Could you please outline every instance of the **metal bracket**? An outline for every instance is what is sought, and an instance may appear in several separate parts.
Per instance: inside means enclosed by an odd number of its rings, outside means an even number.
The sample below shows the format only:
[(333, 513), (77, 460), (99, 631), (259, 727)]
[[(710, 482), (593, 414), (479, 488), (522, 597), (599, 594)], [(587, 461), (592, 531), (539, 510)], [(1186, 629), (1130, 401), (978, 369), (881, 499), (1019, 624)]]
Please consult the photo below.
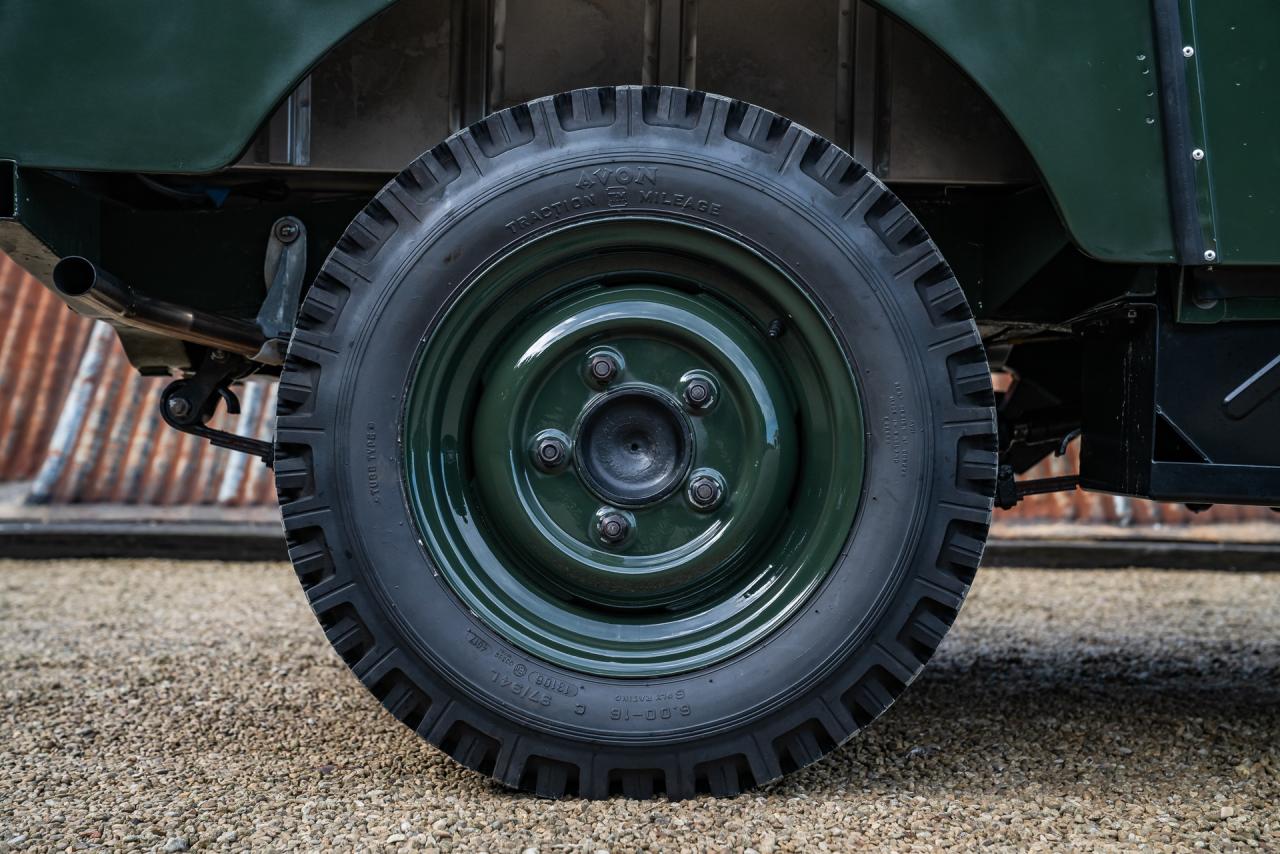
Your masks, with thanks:
[(268, 163), (300, 167), (311, 165), (311, 103), (312, 95), (311, 76), (302, 79), (269, 121), (268, 128)]
[(307, 264), (307, 236), (305, 226), (294, 216), (286, 216), (277, 220), (272, 227), (265, 256), (264, 275), (267, 293), (256, 319), (267, 340), (263, 347), (263, 355), (273, 357), (263, 360), (273, 364), (281, 364), (297, 316)]
[(170, 383), (163, 391), (160, 403), (161, 417), (172, 428), (206, 439), (213, 445), (260, 457), (269, 468), (274, 464), (274, 447), (272, 443), (207, 427), (221, 399), (229, 414), (240, 414), (239, 400), (229, 386), (231, 382), (252, 372), (254, 365), (246, 360), (216, 349), (209, 354), (193, 376)]
[(1259, 369), (1227, 395), (1222, 404), (1225, 412), (1230, 418), (1238, 420), (1247, 416), (1263, 403), (1280, 391), (1280, 355), (1276, 355), (1264, 366)]
[(1079, 485), (1079, 475), (1073, 475), (1020, 481), (1016, 481), (1013, 466), (1001, 465), (998, 469), (996, 487), (995, 503), (998, 508), (1007, 510), (1014, 508), (1025, 496), (1075, 490)]
[(676, 85), (692, 89), (696, 88), (697, 42), (697, 0), (646, 0), (644, 12), (644, 56), (640, 81), (645, 85)]

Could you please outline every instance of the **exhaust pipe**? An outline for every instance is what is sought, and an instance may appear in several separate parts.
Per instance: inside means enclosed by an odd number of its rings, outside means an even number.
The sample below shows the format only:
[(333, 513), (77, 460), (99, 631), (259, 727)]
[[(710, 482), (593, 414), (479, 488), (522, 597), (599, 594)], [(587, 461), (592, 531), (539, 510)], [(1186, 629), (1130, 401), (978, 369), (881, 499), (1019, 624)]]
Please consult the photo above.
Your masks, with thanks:
[(87, 317), (104, 320), (113, 325), (128, 327), (219, 349), (260, 361), (278, 362), (271, 353), (263, 353), (266, 337), (254, 322), (227, 318), (139, 294), (82, 256), (67, 256), (57, 263), (52, 274), (54, 289), (58, 296), (77, 313)]

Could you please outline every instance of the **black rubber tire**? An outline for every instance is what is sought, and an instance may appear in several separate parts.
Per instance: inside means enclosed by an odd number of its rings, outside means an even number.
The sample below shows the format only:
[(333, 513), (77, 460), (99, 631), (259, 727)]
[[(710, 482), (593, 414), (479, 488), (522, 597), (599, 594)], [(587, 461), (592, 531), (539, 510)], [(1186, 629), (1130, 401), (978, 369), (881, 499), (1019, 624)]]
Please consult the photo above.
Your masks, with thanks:
[[(883, 184), (836, 147), (806, 129), (757, 107), (700, 92), (654, 86), (577, 90), (496, 113), (421, 156), (385, 187), (347, 229), (306, 297), (279, 385), (276, 479), (292, 561), (313, 608), (336, 651), (393, 715), (466, 766), (542, 796), (731, 795), (811, 763), (869, 724), (916, 677), (955, 618), (979, 564), (990, 519), (997, 461), (992, 387), (982, 343), (960, 287), (920, 224)], [(655, 164), (672, 190), (696, 201), (679, 209), (631, 196), (628, 209), (687, 217), (746, 237), (803, 281), (840, 331), (863, 392), (868, 447), (863, 498), (845, 551), (814, 599), (765, 642), (708, 670), (649, 680), (621, 680), (564, 672), (515, 649), (468, 611), (429, 564), (403, 495), (398, 436), (401, 405), (415, 347), (469, 275), (497, 252), (574, 216), (613, 216), (604, 206), (585, 214), (553, 203), (573, 193), (585, 165)], [(526, 701), (536, 673), (567, 681), (547, 706)], [(676, 704), (691, 710), (685, 721), (642, 723), (651, 709)], [(608, 711), (633, 719), (613, 727)]]

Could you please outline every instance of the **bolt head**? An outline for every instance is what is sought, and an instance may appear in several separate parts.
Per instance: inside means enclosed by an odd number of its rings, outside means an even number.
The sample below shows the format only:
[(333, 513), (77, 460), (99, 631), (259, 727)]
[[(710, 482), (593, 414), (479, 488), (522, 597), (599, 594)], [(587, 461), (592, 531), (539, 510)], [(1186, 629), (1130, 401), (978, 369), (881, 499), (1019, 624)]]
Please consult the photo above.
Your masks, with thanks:
[(1205, 152), (1201, 149), (1197, 148), (1192, 151), (1191, 155), (1192, 159), (1196, 161), (1200, 161), (1204, 160), (1205, 156)]
[(631, 526), (626, 516), (618, 512), (607, 512), (599, 515), (597, 519), (597, 532), (602, 542), (608, 545), (619, 545), (629, 536)]
[(1210, 249), (1205, 251), (1203, 256), (1205, 261), (1209, 262), (1213, 262), (1217, 260), (1217, 255), (1216, 251)]
[(601, 385), (607, 385), (615, 379), (619, 371), (618, 360), (608, 353), (597, 353), (589, 357), (588, 364), (588, 374), (593, 381)]
[(697, 509), (705, 512), (715, 509), (723, 501), (724, 488), (718, 479), (709, 475), (698, 475), (690, 480), (687, 492), (690, 503)]
[(713, 403), (715, 392), (713, 384), (707, 379), (695, 376), (686, 383), (683, 392), (683, 398), (689, 409), (696, 411), (706, 409)]
[(1182, 53), (1184, 57), (1189, 58), (1193, 57), (1195, 53), (1194, 47), (1187, 45), (1182, 49)]
[(536, 466), (545, 472), (554, 472), (562, 469), (568, 460), (569, 454), (568, 446), (564, 439), (556, 434), (538, 436), (533, 443), (533, 452)]
[(300, 233), (300, 228), (296, 222), (287, 219), (278, 223), (275, 228), (275, 235), (277, 239), (284, 243), (290, 243), (297, 239)]
[(169, 414), (173, 417), (179, 419), (184, 419), (190, 415), (191, 411), (191, 404), (186, 398), (180, 397), (170, 397), (166, 404)]

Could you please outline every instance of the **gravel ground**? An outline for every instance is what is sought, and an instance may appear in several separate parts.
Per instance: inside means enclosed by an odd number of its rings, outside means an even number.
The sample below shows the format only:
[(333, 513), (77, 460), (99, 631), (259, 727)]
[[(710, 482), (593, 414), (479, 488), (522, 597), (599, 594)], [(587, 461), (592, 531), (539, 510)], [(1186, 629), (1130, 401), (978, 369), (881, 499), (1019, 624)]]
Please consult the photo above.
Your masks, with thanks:
[(428, 847), (469, 851), (786, 850), (1069, 849), (1280, 850), (1280, 574), (986, 570), (934, 662), (884, 719), (827, 760), (771, 788), (731, 800), (548, 802), (509, 793), (458, 767), (384, 714), (329, 651), (286, 566), (121, 561), (0, 563), (0, 850), (54, 850), (99, 847), (158, 850)]

